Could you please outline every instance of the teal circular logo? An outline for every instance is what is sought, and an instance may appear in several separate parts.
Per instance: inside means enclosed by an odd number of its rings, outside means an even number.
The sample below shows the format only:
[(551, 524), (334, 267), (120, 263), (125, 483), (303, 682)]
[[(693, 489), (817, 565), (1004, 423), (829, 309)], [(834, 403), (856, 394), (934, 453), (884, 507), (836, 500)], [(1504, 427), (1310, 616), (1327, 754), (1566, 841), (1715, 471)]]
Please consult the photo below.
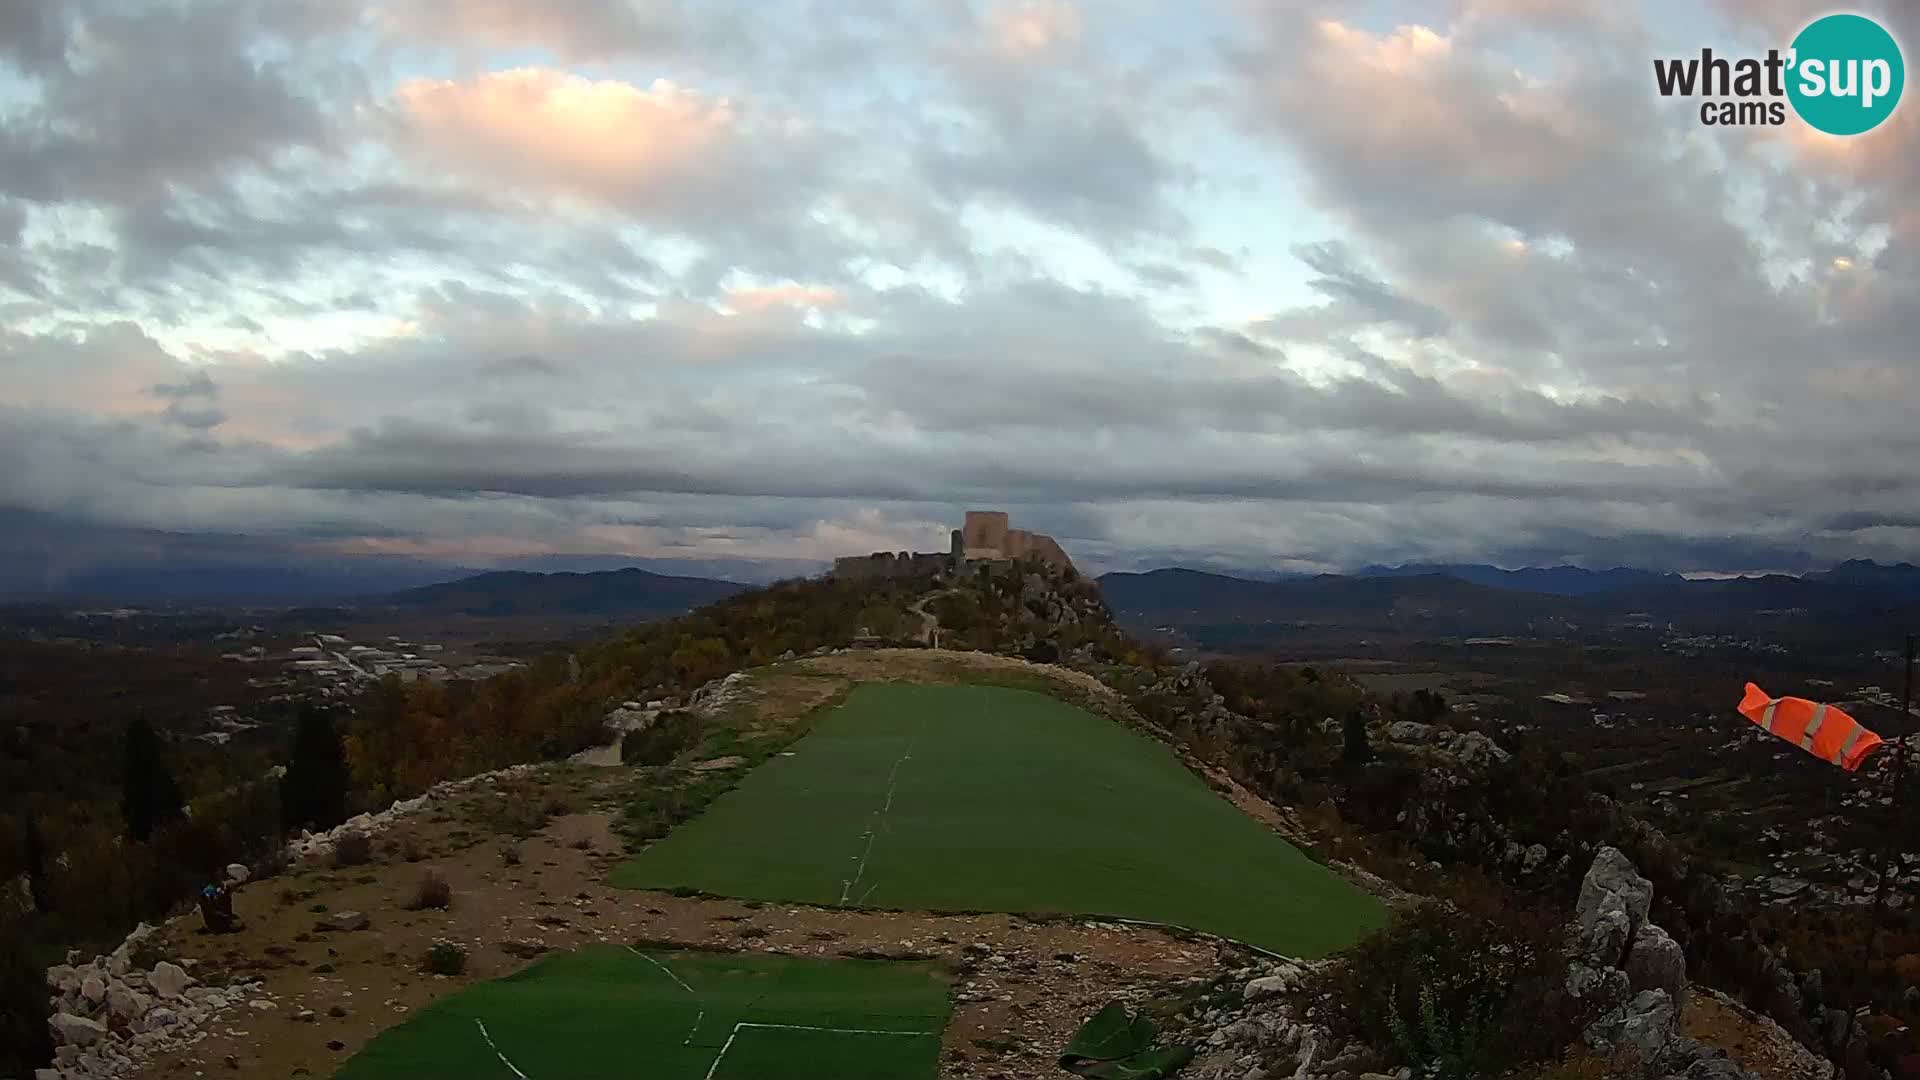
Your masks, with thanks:
[(1812, 127), (1831, 135), (1850, 136), (1870, 131), (1887, 119), (1899, 103), (1904, 87), (1904, 61), (1898, 44), (1889, 32), (1873, 20), (1854, 14), (1834, 14), (1818, 19), (1802, 30), (1792, 43), (1788, 95), (1797, 114)]

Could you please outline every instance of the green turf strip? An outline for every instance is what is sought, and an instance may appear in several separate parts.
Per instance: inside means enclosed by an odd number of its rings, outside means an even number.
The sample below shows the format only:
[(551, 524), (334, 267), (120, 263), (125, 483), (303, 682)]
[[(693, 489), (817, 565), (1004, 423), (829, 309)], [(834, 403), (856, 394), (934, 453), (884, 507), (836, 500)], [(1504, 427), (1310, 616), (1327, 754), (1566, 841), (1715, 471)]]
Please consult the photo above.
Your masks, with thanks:
[(1384, 922), (1383, 909), (1372, 897), (1320, 866), (1207, 788), (1160, 743), (1042, 694), (991, 687), (863, 684), (786, 755), (768, 761), (706, 811), (613, 871), (611, 884), (637, 888), (689, 887), (739, 898), (920, 910), (975, 910), (1106, 915), (1172, 923), (1222, 935), (1293, 956), (1318, 957), (1351, 944)]
[(695, 1080), (738, 1078), (817, 1080), (875, 1077), (928, 1080), (937, 1072), (940, 1038), (949, 1013), (947, 982), (934, 965), (693, 952), (637, 952), (617, 946), (592, 946), (580, 952), (551, 955), (512, 977), (475, 985), (432, 1004), (406, 1023), (381, 1034), (334, 1075), (336, 1080), (513, 1080), (515, 1068), (530, 1080)]

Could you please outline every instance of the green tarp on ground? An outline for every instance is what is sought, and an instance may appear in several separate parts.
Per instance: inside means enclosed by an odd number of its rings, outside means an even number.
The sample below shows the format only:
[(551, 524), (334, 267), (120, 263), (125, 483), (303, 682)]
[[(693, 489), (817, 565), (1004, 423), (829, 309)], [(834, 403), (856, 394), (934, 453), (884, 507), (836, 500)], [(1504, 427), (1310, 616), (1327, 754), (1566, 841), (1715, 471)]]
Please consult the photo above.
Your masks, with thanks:
[(1132, 1017), (1122, 1005), (1114, 1002), (1100, 1010), (1079, 1029), (1060, 1058), (1061, 1068), (1092, 1080), (1159, 1080), (1171, 1076), (1192, 1058), (1192, 1050), (1186, 1047), (1155, 1047), (1156, 1032), (1153, 1023), (1144, 1017)]

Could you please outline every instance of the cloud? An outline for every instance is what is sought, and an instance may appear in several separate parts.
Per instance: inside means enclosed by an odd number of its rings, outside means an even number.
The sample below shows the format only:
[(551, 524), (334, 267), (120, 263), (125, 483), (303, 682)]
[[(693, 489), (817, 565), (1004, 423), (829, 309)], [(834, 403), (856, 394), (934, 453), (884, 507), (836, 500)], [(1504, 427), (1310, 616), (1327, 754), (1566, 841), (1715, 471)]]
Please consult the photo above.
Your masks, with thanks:
[(42, 76), (40, 113), (10, 110), (0, 125), (0, 190), (43, 203), (81, 197), (114, 200), (156, 196), (170, 185), (195, 183), (228, 166), (264, 163), (283, 148), (324, 143), (329, 128), (320, 104), (294, 87), (291, 67), (281, 62), (257, 62), (246, 55), (254, 28), (227, 6), (209, 4), (85, 11), (79, 24), (85, 32), (62, 34), (64, 17), (33, 3), (8, 17), (25, 25), (5, 28), (21, 36), (0, 35), (28, 57), (27, 69)]
[(412, 0), (384, 8), (376, 15), (381, 25), (394, 33), (422, 43), (441, 44), (456, 41), (484, 47), (514, 50), (536, 44), (549, 47), (568, 60), (590, 60), (630, 54), (657, 55), (675, 46), (684, 32), (678, 4), (657, 0), (550, 0), (536, 5), (509, 0)]
[(155, 384), (150, 391), (168, 402), (161, 416), (169, 423), (195, 430), (208, 430), (218, 426), (227, 419), (225, 412), (218, 407), (219, 389), (205, 370), (196, 370), (180, 382)]
[(0, 26), (19, 89), (0, 112), (0, 454), (0, 506), (77, 522), (226, 536), (284, 551), (498, 561), (607, 555), (792, 565), (851, 550), (933, 545), (968, 505), (1003, 505), (1096, 565), (1342, 566), (1423, 558), (1630, 562), (1704, 570), (1917, 552), (1914, 413), (1920, 284), (1920, 112), (1843, 147), (1788, 130), (1709, 131), (1650, 92), (1649, 43), (1724, 31), (1732, 43), (1773, 40), (1806, 10), (1788, 0), (1652, 14), (1619, 5), (1531, 0), (1197, 5), (1176, 23), (1144, 4), (960, 3), (907, 15), (888, 6), (183, 2), (164, 5), (12, 5)]

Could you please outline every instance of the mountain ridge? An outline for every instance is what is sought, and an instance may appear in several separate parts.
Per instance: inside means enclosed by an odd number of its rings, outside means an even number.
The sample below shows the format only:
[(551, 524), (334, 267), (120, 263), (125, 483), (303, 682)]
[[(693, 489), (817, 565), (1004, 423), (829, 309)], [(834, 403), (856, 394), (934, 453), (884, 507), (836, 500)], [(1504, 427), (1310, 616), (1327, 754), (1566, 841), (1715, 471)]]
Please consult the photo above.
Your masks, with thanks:
[(364, 599), (364, 604), (404, 609), (416, 613), (479, 615), (563, 614), (615, 616), (674, 616), (746, 590), (749, 586), (715, 579), (667, 575), (632, 566), (615, 570), (545, 572), (517, 570), (493, 571)]

